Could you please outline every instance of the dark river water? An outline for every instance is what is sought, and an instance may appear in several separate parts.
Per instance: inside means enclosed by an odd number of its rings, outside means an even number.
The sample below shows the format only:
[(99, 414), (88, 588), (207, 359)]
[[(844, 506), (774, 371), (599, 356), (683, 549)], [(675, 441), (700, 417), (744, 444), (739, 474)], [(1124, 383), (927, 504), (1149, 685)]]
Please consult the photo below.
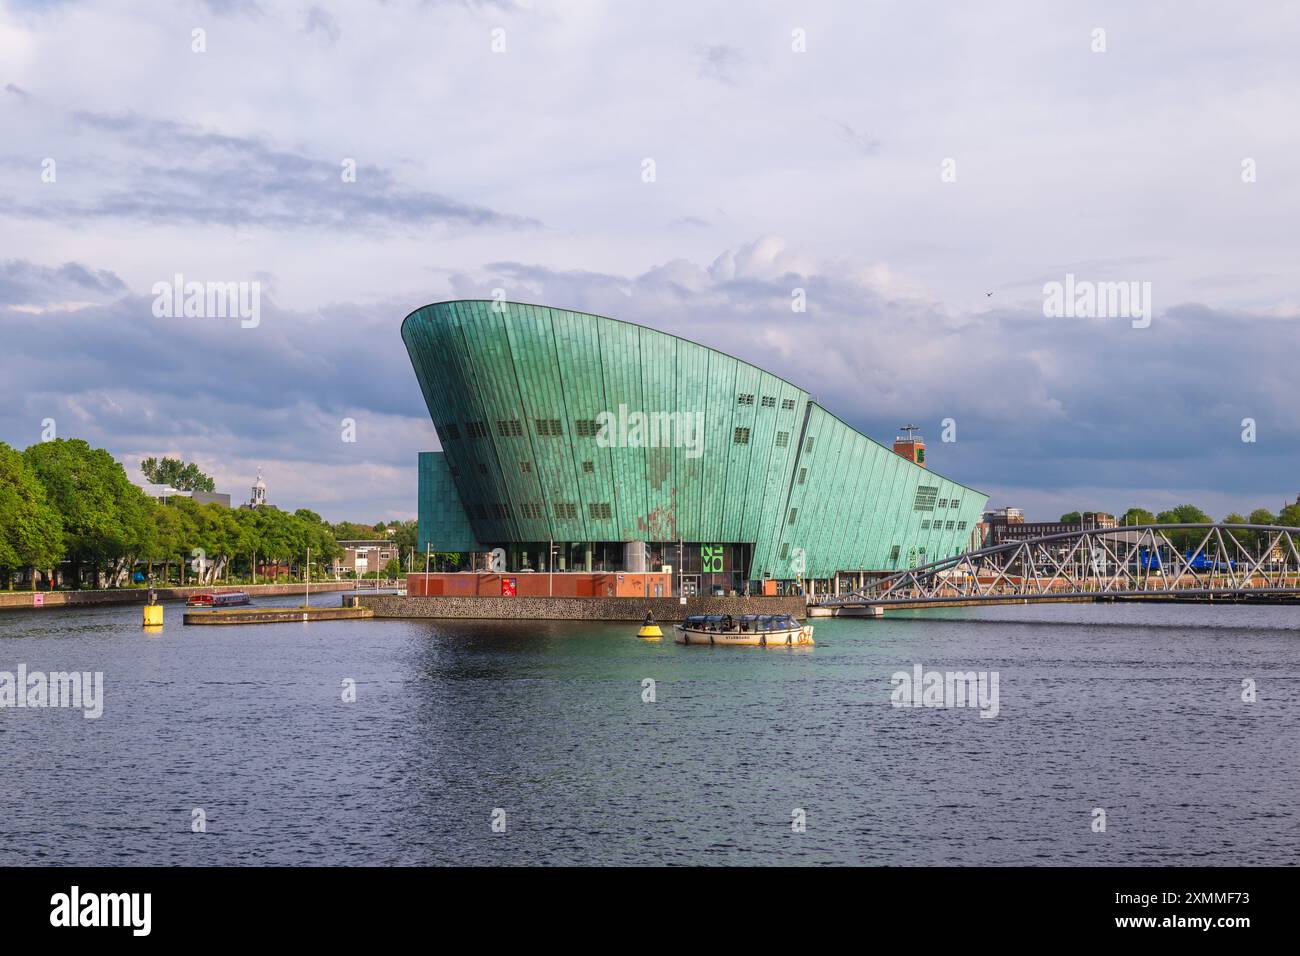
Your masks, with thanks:
[[(348, 621), (210, 628), (181, 626), (181, 606), (171, 603), (161, 635), (142, 632), (139, 607), (0, 612), (0, 671), (103, 671), (103, 714), (94, 720), (73, 709), (0, 708), (0, 864), (1297, 864), (1300, 852), (1300, 610), (1280, 607), (1032, 606), (893, 612), (883, 620), (817, 620), (815, 649), (799, 651), (676, 645), (635, 640), (635, 624)], [(981, 718), (979, 708), (904, 708), (891, 705), (891, 674), (927, 670), (997, 672), (998, 716)], [(206, 816), (206, 832), (191, 832), (196, 809)], [(355, 681), (356, 702), (342, 700), (344, 681)], [(1254, 681), (1255, 701), (1242, 701), (1246, 680)]]

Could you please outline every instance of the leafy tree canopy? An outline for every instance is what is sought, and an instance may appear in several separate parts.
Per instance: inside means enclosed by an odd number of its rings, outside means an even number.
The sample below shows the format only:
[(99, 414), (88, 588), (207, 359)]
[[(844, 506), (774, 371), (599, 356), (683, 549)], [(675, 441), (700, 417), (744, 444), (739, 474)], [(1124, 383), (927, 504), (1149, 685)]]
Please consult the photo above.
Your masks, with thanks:
[(0, 441), (0, 568), (10, 572), (26, 567), (51, 569), (63, 559), (63, 529), (59, 513), (47, 501), (44, 487), (21, 453)]
[(49, 503), (62, 517), (64, 547), (68, 556), (76, 561), (99, 563), (116, 559), (130, 553), (140, 553), (151, 549), (153, 503), (142, 490), (129, 481), (122, 466), (105, 450), (92, 448), (81, 439), (56, 439), (32, 445), (23, 452), (24, 459), (43, 486)]
[(161, 459), (150, 457), (141, 461), (140, 467), (147, 480), (153, 483), (165, 485), (184, 491), (213, 492), (215, 485), (213, 479), (205, 474), (193, 463), (184, 463), (180, 459), (165, 457)]
[(1155, 515), (1151, 512), (1145, 509), (1137, 507), (1131, 507), (1119, 518), (1120, 524), (1133, 525), (1153, 524), (1156, 523)]

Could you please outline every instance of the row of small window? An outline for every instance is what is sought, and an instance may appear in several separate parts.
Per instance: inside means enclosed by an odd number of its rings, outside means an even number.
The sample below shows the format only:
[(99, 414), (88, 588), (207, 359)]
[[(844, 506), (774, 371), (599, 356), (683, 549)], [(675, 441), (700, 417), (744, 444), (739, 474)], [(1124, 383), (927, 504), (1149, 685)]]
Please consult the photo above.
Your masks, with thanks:
[[(522, 474), (531, 474), (533, 470), (531, 461), (519, 461), (519, 469)], [(584, 474), (590, 474), (594, 473), (594, 461), (586, 460), (581, 463), (581, 469)], [(478, 463), (477, 468), (480, 475), (487, 476), (490, 472), (486, 463)], [(459, 467), (455, 466), (451, 466), (450, 470), (453, 477), (458, 477), (460, 473)]]
[[(750, 427), (736, 427), (733, 434), (733, 444), (740, 445), (746, 445), (750, 443), (751, 431)], [(775, 445), (779, 448), (785, 448), (789, 446), (790, 432), (780, 431), (776, 433)], [(805, 453), (811, 453), (813, 449), (814, 439), (810, 436), (805, 443)]]
[(950, 509), (958, 509), (961, 503), (960, 499), (946, 499), (938, 498), (939, 486), (918, 485), (914, 501), (914, 511), (928, 511)]
[[(538, 437), (562, 437), (564, 433), (562, 419), (534, 419), (535, 429)], [(498, 437), (522, 437), (524, 433), (522, 421), (516, 419), (495, 421)], [(575, 432), (578, 437), (597, 437), (600, 427), (595, 419), (575, 419)], [(490, 433), (487, 423), (483, 421), (465, 422), (465, 433), (469, 439), (487, 438)], [(447, 423), (437, 429), (442, 440), (457, 440), (461, 437), (459, 427), (454, 423)], [(748, 444), (749, 428), (736, 428), (735, 444)], [(778, 445), (783, 448), (788, 443), (789, 433), (778, 433)], [(793, 400), (783, 400), (783, 407), (794, 408)], [(765, 406), (770, 399), (774, 403), (775, 399), (768, 396), (762, 396)], [(753, 395), (740, 396), (747, 399), (752, 406)], [(739, 437), (743, 431), (744, 438)]]
[[(581, 469), (584, 474), (590, 474), (594, 473), (594, 462), (590, 460), (581, 461)], [(521, 473), (528, 474), (532, 472), (532, 463), (528, 461), (520, 461), (520, 467)]]
[[(738, 406), (753, 406), (755, 397), (754, 393), (739, 393), (737, 396), (737, 402)], [(775, 407), (777, 399), (773, 396), (763, 395), (761, 398), (761, 407)], [(781, 400), (781, 408), (784, 410), (793, 410), (795, 407), (795, 400), (787, 398)]]
[[(563, 425), (560, 419), (536, 419), (534, 422), (537, 435), (543, 437), (563, 437)], [(522, 421), (516, 419), (495, 421), (498, 437), (522, 437), (524, 433)], [(490, 433), (487, 423), (482, 421), (465, 422), (465, 435), (471, 439), (487, 438)], [(453, 422), (436, 427), (440, 437), (443, 441), (458, 440), (461, 436), (459, 427)], [(594, 420), (577, 421), (578, 434), (594, 437), (597, 430)]]
[[(933, 530), (967, 530), (967, 521), (950, 521), (933, 521)], [(788, 524), (793, 524), (797, 521), (798, 508), (790, 508), (788, 515)], [(920, 526), (922, 530), (931, 530), (931, 522), (928, 518), (921, 521)], [(804, 470), (801, 469), (799, 483), (802, 484), (804, 479)]]
[[(497, 503), (490, 506), (480, 503), (475, 503), (469, 507), (474, 517), (486, 520), (490, 516), (496, 519), (507, 519), (511, 517), (512, 511), (509, 505)], [(526, 502), (519, 505), (520, 517), (524, 519), (541, 520), (546, 518), (545, 507), (540, 503)], [(553, 510), (557, 520), (576, 520), (578, 516), (578, 505), (570, 502), (553, 503)], [(588, 503), (588, 516), (593, 520), (609, 520), (612, 516), (612, 509), (610, 503)]]

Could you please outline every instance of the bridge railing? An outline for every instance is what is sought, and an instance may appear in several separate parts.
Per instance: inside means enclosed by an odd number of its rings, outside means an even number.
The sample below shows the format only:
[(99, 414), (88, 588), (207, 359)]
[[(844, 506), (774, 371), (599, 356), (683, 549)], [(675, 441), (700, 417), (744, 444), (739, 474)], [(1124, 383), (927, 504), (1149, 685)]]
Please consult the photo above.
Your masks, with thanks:
[(846, 595), (824, 597), (815, 603), (831, 607), (849, 604), (999, 600), (1009, 598), (1051, 599), (1071, 596), (1132, 593), (1229, 594), (1262, 592), (1300, 593), (1300, 528), (1249, 524), (1206, 523), (1202, 524), (1158, 524), (1081, 529), (1000, 544), (896, 572)]

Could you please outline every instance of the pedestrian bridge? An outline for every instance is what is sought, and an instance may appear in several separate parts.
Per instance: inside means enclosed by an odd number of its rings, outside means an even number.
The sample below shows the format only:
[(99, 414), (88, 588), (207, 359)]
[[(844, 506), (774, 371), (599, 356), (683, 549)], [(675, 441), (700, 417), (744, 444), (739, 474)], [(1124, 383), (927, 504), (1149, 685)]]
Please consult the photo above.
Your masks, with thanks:
[(1024, 603), (1069, 600), (1175, 597), (1181, 599), (1241, 598), (1300, 594), (1300, 528), (1264, 525), (1220, 524), (1158, 524), (1085, 529), (1001, 544), (891, 574), (850, 593), (824, 596), (810, 602), (810, 608), (833, 614), (902, 605), (914, 606), (1009, 602)]

